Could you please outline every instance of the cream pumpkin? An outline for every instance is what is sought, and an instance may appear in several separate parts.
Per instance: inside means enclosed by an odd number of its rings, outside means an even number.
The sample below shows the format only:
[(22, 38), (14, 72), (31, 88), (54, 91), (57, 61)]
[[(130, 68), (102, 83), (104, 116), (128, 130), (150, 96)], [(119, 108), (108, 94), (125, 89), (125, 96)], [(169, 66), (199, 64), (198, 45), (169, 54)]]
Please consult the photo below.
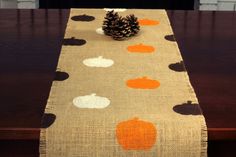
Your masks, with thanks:
[(95, 93), (94, 93), (90, 95), (80, 96), (79, 96), (73, 99), (73, 103), (76, 107), (81, 108), (98, 109), (106, 108), (106, 107), (110, 105), (110, 101), (109, 99), (105, 97), (98, 96), (97, 97)]
[(100, 57), (93, 58), (89, 58), (84, 60), (83, 63), (85, 65), (89, 67), (102, 67), (104, 68), (112, 66), (114, 63), (114, 61), (110, 59), (106, 59), (102, 57), (104, 56), (98, 56)]

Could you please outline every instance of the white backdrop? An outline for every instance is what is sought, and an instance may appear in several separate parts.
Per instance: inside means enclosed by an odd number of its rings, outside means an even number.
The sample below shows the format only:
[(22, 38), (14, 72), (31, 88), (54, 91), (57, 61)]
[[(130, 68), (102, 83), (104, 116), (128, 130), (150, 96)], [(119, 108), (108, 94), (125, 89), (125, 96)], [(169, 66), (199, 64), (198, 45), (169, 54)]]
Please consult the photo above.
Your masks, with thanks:
[(39, 0), (0, 0), (0, 8), (17, 8), (32, 9), (39, 8)]

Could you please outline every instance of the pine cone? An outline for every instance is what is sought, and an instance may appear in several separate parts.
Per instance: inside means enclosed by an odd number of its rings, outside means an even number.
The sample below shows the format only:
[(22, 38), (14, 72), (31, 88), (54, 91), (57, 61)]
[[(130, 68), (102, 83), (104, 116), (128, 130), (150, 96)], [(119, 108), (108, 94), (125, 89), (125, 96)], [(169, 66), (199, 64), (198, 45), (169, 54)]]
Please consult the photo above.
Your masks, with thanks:
[(131, 32), (129, 24), (126, 19), (127, 18), (119, 17), (113, 24), (112, 26), (111, 33), (112, 38), (116, 40), (123, 40), (131, 36)]
[(129, 24), (131, 32), (131, 36), (133, 36), (137, 34), (139, 32), (140, 28), (138, 20), (137, 16), (136, 18), (132, 13), (132, 15), (126, 16), (126, 18)]
[(110, 11), (108, 11), (106, 15), (104, 22), (103, 20), (103, 24), (102, 28), (105, 34), (110, 36), (111, 34), (112, 26), (115, 20), (116, 21), (119, 17), (119, 16), (117, 12), (114, 12), (114, 10)]

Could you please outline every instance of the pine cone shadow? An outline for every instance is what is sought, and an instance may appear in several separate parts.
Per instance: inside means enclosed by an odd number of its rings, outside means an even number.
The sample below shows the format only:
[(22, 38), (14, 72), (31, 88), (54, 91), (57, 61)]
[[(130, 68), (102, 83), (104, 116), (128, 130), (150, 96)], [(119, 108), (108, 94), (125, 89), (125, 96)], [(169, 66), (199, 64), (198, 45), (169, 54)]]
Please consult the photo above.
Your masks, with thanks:
[(199, 104), (192, 104), (192, 103), (191, 101), (187, 101), (189, 102), (178, 105), (174, 106), (173, 109), (175, 112), (183, 115), (201, 115), (202, 113), (201, 114), (201, 109), (199, 108)]
[(56, 119), (56, 115), (51, 113), (45, 113), (43, 116), (41, 123), (41, 128), (47, 128), (51, 126), (55, 121)]

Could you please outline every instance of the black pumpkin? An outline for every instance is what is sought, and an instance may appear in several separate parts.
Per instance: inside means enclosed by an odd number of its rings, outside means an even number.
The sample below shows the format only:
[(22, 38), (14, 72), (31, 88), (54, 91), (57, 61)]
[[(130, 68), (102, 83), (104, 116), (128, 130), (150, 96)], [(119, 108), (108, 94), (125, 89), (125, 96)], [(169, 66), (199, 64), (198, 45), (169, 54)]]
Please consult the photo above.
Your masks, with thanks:
[(93, 16), (88, 15), (84, 14), (83, 15), (79, 15), (71, 17), (72, 20), (77, 21), (82, 21), (89, 22), (95, 20), (95, 17)]

